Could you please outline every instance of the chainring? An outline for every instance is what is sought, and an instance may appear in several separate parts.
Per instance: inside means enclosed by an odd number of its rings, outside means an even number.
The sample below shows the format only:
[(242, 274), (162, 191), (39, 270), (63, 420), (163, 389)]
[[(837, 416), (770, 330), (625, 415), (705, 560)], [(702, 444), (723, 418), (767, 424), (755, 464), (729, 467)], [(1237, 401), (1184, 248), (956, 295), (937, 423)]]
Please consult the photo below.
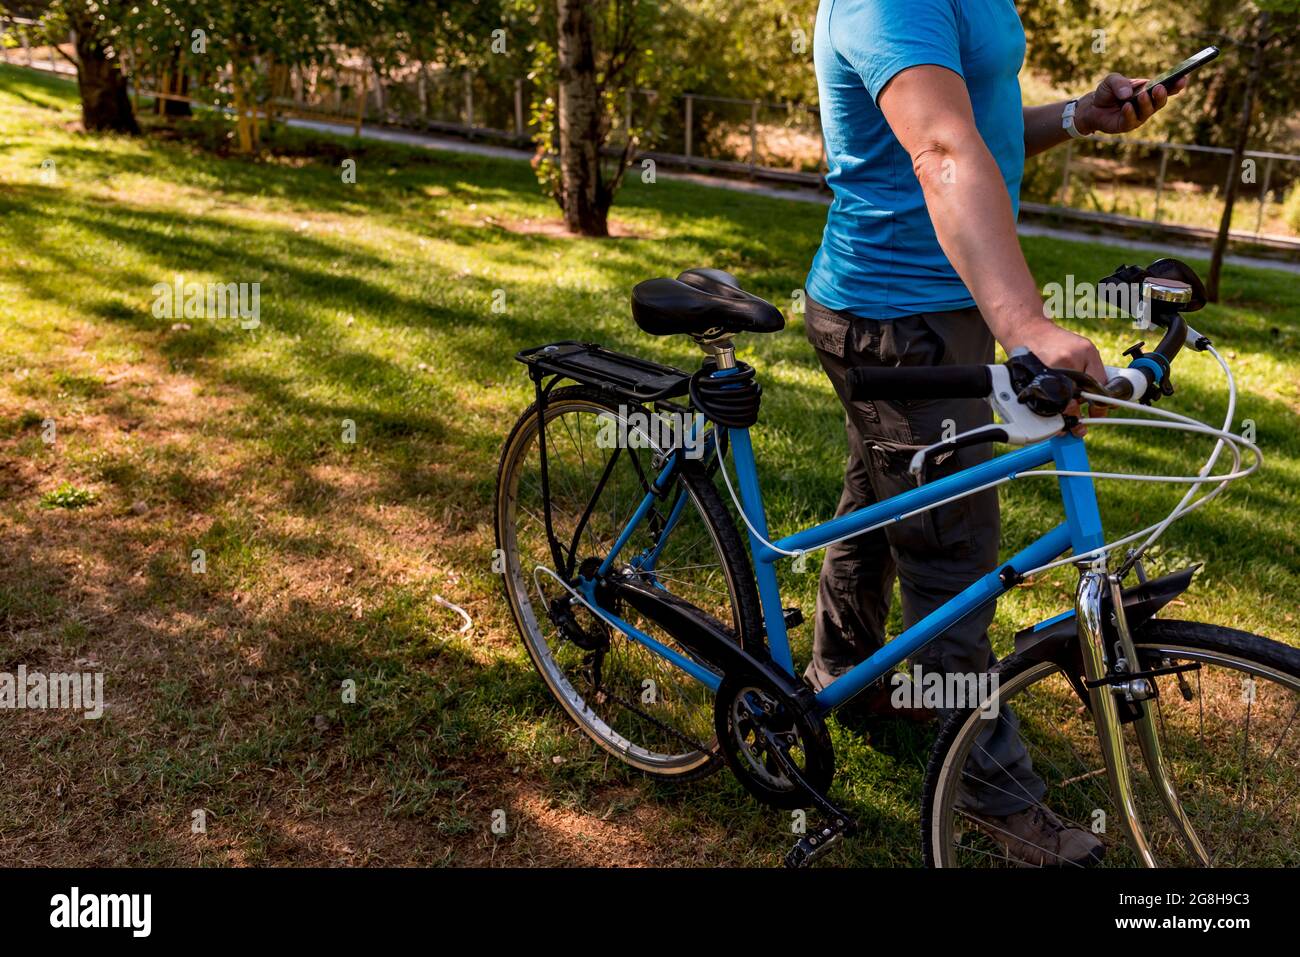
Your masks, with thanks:
[(824, 794), (829, 789), (835, 770), (834, 752), (825, 724), (819, 717), (809, 714), (759, 673), (733, 673), (724, 677), (715, 696), (714, 716), (717, 739), (728, 766), (749, 792), (763, 804), (786, 809), (805, 808), (818, 802), (801, 786), (786, 775), (771, 751), (774, 739), (781, 743), (807, 783)]

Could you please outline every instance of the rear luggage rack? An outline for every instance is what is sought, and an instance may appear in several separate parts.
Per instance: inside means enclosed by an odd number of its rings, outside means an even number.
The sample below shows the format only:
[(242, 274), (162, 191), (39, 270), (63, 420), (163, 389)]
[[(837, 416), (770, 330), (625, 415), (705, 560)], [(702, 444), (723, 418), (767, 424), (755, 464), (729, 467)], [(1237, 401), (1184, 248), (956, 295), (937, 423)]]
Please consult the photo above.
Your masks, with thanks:
[(690, 375), (675, 368), (606, 349), (598, 345), (569, 340), (523, 350), (516, 354), (516, 359), (528, 366), (535, 381), (545, 374), (554, 374), (643, 402), (662, 400), (687, 395)]

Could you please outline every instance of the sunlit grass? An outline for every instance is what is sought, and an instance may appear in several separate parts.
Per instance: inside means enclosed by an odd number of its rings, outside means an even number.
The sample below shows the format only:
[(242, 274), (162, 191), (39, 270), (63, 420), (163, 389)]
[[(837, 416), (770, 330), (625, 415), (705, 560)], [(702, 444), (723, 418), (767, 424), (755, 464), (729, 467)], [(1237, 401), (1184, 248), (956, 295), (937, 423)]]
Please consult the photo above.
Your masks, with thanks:
[[(159, 804), (178, 823), (200, 804), (227, 816), (231, 844), (195, 846), (154, 819), (114, 830), (97, 824), (105, 862), (284, 862), (293, 858), (277, 825), (248, 810), (269, 800), (285, 822), (362, 808), (365, 835), (394, 820), (410, 827), (377, 861), (584, 861), (538, 822), (494, 858), (484, 815), (530, 785), (587, 822), (608, 811), (672, 861), (703, 864), (774, 863), (791, 841), (787, 816), (755, 806), (726, 775), (674, 790), (645, 782), (607, 763), (558, 713), (525, 659), (491, 570), (491, 504), (501, 440), (533, 393), (514, 352), (549, 340), (583, 338), (692, 369), (700, 357), (690, 341), (649, 339), (630, 322), (627, 293), (638, 280), (704, 264), (725, 269), (791, 314), (786, 332), (739, 343), (766, 386), (756, 442), (774, 532), (828, 517), (838, 496), (845, 449), (842, 413), (790, 308), (821, 234), (824, 209), (670, 182), (629, 181), (613, 214), (626, 238), (603, 241), (542, 236), (530, 227), (557, 217), (526, 165), (279, 131), (270, 141), (279, 153), (252, 162), (219, 155), (229, 128), (212, 116), (142, 140), (82, 136), (67, 86), (14, 68), (0, 69), (0, 467), (0, 522), (11, 560), (0, 564), (0, 625), (16, 636), (13, 655), (39, 654), (59, 640), (78, 656), (112, 646), (127, 707), (90, 734), (65, 732), (59, 760), (88, 781), (111, 769), (111, 785), (81, 796), (100, 822), (121, 821), (114, 795)], [(1195, 320), (1231, 358), (1242, 392), (1239, 416), (1255, 421), (1266, 470), (1173, 528), (1154, 558), (1155, 569), (1206, 563), (1178, 616), (1228, 624), (1297, 643), (1300, 567), (1295, 531), (1300, 480), (1300, 314), (1292, 275), (1227, 267), (1224, 299)], [(906, 729), (873, 744), (837, 728), (841, 793), (878, 834), (849, 845), (840, 862), (915, 864), (917, 811), (927, 736)], [(152, 288), (179, 275), (197, 282), (260, 282), (261, 325), (155, 317)], [(1197, 438), (1097, 429), (1090, 443), (1099, 467), (1194, 472), (1209, 447)], [(1032, 238), (1025, 250), (1039, 281), (1096, 280), (1136, 254), (1095, 245)], [(1053, 487), (1036, 479), (1004, 490), (1004, 548), (1017, 549), (1060, 520)], [(1071, 580), (1063, 573), (1003, 600), (993, 628), (1003, 653), (1014, 631), (1068, 606)], [(1107, 482), (1101, 490), (1108, 526), (1117, 533), (1156, 521), (1183, 489)], [(1223, 381), (1207, 357), (1187, 355), (1175, 370), (1179, 393), (1165, 405), (1219, 423), (1225, 403)], [(31, 783), (0, 794), (0, 837), (69, 825)], [(1069, 322), (1094, 338), (1112, 363), (1138, 333), (1116, 319)], [(812, 617), (817, 561), (801, 574), (782, 568), (786, 600)], [(40, 509), (66, 483), (97, 497), (87, 508)], [(476, 626), (467, 638), (433, 593), (469, 608)], [(339, 704), (338, 683), (353, 676), (365, 691), (356, 708)], [(47, 760), (12, 739), (6, 757), (40, 769)], [(340, 162), (357, 159), (357, 184), (341, 182)], [(192, 573), (194, 548), (205, 552), (207, 573)], [(42, 422), (53, 419), (59, 441), (42, 441)], [(795, 640), (806, 656), (808, 625)]]

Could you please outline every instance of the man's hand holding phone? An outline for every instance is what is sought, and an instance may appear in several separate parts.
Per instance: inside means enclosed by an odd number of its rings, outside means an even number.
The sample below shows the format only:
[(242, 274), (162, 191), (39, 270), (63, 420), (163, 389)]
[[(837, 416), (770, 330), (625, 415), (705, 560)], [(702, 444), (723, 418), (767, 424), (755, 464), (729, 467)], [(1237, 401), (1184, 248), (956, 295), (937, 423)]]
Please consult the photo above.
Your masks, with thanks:
[(1175, 81), (1170, 89), (1159, 83), (1147, 88), (1147, 79), (1131, 79), (1117, 73), (1112, 73), (1103, 79), (1096, 90), (1080, 98), (1075, 116), (1077, 129), (1084, 134), (1099, 132), (1114, 134), (1126, 133), (1139, 127), (1166, 104), (1170, 96), (1180, 94), (1186, 87), (1189, 78), (1184, 76)]
[(1189, 74), (1216, 59), (1220, 53), (1219, 47), (1209, 46), (1152, 79), (1130, 79), (1118, 73), (1109, 74), (1094, 92), (1079, 99), (1075, 117), (1075, 128), (1086, 135), (1095, 132), (1116, 134), (1128, 132), (1140, 126), (1165, 105), (1169, 97), (1181, 93), (1186, 87)]

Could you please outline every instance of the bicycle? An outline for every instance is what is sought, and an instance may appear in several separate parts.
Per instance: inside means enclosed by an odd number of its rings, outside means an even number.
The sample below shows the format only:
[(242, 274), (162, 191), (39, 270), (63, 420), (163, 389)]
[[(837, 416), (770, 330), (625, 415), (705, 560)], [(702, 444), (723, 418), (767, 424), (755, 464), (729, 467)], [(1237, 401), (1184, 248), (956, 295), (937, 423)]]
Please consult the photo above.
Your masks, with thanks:
[[(1107, 367), (1108, 382), (1048, 366), (1023, 349), (995, 366), (854, 369), (848, 378), (854, 399), (985, 398), (1002, 420), (919, 448), (909, 464), (917, 486), (893, 498), (779, 538), (770, 533), (749, 429), (758, 422), (762, 391), (753, 368), (736, 360), (733, 339), (740, 333), (770, 334), (785, 327), (782, 313), (720, 270), (696, 269), (638, 284), (632, 292), (632, 317), (652, 336), (689, 334), (707, 355), (694, 374), (587, 343), (564, 341), (521, 351), (536, 396), (504, 442), (495, 501), (496, 542), (505, 557), (504, 590), (531, 660), (566, 713), (604, 750), (651, 777), (684, 782), (727, 765), (753, 797), (773, 807), (817, 809), (825, 823), (797, 841), (785, 863), (802, 866), (860, 827), (829, 794), (836, 763), (825, 719), (964, 616), (1043, 571), (1073, 563), (1080, 570), (1074, 608), (1015, 634), (1015, 652), (997, 663), (999, 722), (1013, 714), (1046, 793), (1013, 795), (1028, 807), (1047, 800), (1061, 818), (1097, 832), (1103, 850), (1084, 864), (1296, 864), (1300, 820), (1291, 797), (1300, 782), (1300, 759), (1281, 748), (1300, 714), (1300, 649), (1228, 628), (1156, 616), (1189, 587), (1196, 566), (1148, 580), (1141, 557), (1175, 520), (1211, 500), (1262, 463), (1259, 448), (1231, 431), (1237, 396), (1231, 370), (1210, 341), (1185, 321), (1207, 298), (1194, 270), (1166, 258), (1145, 267), (1124, 266), (1099, 284), (1098, 292), (1164, 333), (1156, 348), (1131, 347), (1128, 367)], [(788, 637), (803, 615), (782, 604), (774, 565), (1010, 480), (1037, 476), (1056, 478), (1065, 520), (818, 692), (797, 677)], [(921, 814), (924, 861), (931, 866), (1022, 865), (963, 794), (970, 785), (998, 786), (999, 773), (977, 774), (989, 712), (978, 702), (951, 710), (937, 737), (927, 770)], [(1215, 438), (1213, 453), (1195, 476), (1157, 476), (1093, 472), (1075, 425), (1174, 428)], [(1093, 481), (1112, 478), (1184, 483), (1189, 489), (1164, 520), (1108, 543)], [(1171, 366), (1185, 345), (1215, 357), (1228, 379), (1227, 419), (1221, 429), (1151, 405), (1172, 392)], [(929, 479), (933, 463), (958, 448), (988, 441), (1020, 446), (972, 467)], [(1074, 417), (1075, 402), (1158, 416), (1154, 418)], [(1234, 463), (1227, 473), (1213, 471), (1225, 449)], [(651, 427), (673, 416), (672, 431)]]

